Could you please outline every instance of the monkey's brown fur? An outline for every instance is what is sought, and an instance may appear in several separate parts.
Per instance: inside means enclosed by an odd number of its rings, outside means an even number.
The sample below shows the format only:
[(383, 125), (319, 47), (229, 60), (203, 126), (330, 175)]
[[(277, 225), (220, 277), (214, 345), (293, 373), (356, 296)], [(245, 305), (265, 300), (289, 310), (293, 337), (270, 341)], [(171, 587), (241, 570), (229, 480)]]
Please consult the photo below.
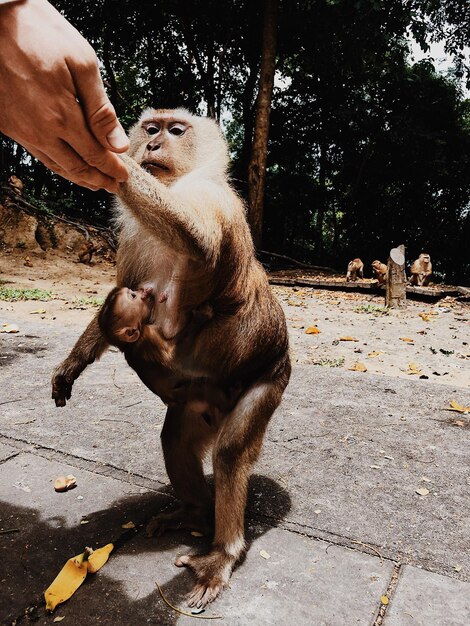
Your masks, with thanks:
[(411, 267), (410, 274), (411, 272), (410, 283), (412, 285), (422, 286), (426, 286), (429, 284), (432, 273), (432, 265), (430, 255), (426, 253), (421, 253), (418, 259), (414, 261)]
[(371, 263), (373, 273), (380, 284), (384, 284), (386, 282), (388, 274), (388, 270), (387, 265), (383, 263), (378, 260), (376, 260)]
[(94, 245), (91, 241), (87, 241), (82, 244), (78, 250), (78, 254), (79, 262), (86, 264), (91, 263), (92, 257), (94, 252), (96, 252), (96, 249)]
[[(283, 311), (272, 294), (264, 271), (256, 259), (243, 205), (226, 178), (227, 148), (216, 124), (209, 119), (193, 117), (184, 110), (168, 111), (146, 110), (131, 131), (129, 156), (122, 157), (129, 170), (129, 181), (120, 187), (117, 214), (121, 229), (117, 263), (117, 284), (131, 288), (149, 285), (160, 296), (151, 328), (155, 340), (143, 350), (139, 341), (124, 348), (125, 357), (146, 385), (169, 405), (161, 437), (165, 463), (173, 487), (184, 506), (174, 513), (157, 515), (148, 526), (148, 533), (162, 533), (166, 528), (181, 527), (208, 532), (214, 527), (212, 546), (208, 554), (181, 556), (175, 564), (192, 568), (197, 582), (189, 597), (189, 606), (203, 606), (215, 599), (229, 579), (234, 565), (244, 550), (244, 516), (249, 475), (260, 450), (269, 419), (279, 404), (290, 375), (287, 332)], [(69, 355), (53, 374), (52, 388), (57, 407), (66, 405), (74, 379), (108, 347), (94, 318)], [(212, 447), (215, 493), (215, 504), (203, 475), (202, 459)], [(208, 304), (213, 315), (194, 327), (193, 312)], [(215, 396), (216, 388), (230, 400), (225, 407)]]
[(360, 258), (356, 258), (348, 263), (346, 278), (347, 281), (357, 281), (358, 277), (361, 279), (363, 278), (363, 269), (364, 265)]

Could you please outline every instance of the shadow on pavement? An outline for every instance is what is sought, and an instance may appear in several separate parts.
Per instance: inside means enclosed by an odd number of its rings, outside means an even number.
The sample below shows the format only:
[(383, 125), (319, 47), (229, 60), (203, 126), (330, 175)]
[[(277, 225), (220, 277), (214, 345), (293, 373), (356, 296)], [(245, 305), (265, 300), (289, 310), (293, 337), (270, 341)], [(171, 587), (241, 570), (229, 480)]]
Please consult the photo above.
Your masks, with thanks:
[[(165, 492), (165, 487), (160, 491), (128, 497), (112, 502), (109, 507), (87, 516), (88, 524), (66, 527), (64, 518), (53, 516), (44, 521), (44, 512), (24, 507), (17, 507), (7, 502), (0, 502), (0, 524), (3, 529), (17, 529), (19, 531), (0, 535), (0, 624), (35, 622), (39, 624), (51, 624), (56, 615), (65, 616), (68, 624), (86, 623), (132, 625), (154, 623), (164, 626), (176, 624), (182, 617), (165, 605), (155, 585), (157, 579), (164, 593), (172, 603), (186, 610), (184, 598), (191, 588), (194, 581), (191, 571), (176, 569), (173, 564), (175, 556), (190, 550), (205, 552), (209, 544), (208, 538), (195, 538), (188, 532), (169, 532), (160, 537), (147, 538), (142, 530), (150, 517), (175, 502)], [(90, 575), (73, 597), (58, 608), (53, 616), (45, 615), (43, 593), (69, 558), (82, 552), (85, 546), (96, 548), (115, 540), (124, 532), (121, 527), (123, 520), (132, 520), (137, 528), (111, 556), (105, 567), (97, 575)], [(248, 546), (286, 516), (291, 506), (290, 497), (284, 488), (270, 478), (254, 474), (250, 479), (246, 534)], [(217, 613), (217, 603), (209, 611)], [(182, 618), (191, 624), (190, 618)], [(24, 615), (29, 608), (29, 616)]]

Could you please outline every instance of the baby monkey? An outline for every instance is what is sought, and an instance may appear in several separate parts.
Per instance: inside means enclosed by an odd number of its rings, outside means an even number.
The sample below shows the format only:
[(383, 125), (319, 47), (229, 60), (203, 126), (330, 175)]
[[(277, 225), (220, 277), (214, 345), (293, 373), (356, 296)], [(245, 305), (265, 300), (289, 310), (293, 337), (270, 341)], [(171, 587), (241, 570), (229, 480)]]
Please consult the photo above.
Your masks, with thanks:
[(100, 328), (104, 336), (109, 343), (121, 348), (124, 344), (137, 342), (145, 333), (144, 324), (150, 324), (155, 302), (152, 288), (146, 287), (140, 287), (135, 291), (126, 287), (115, 287), (109, 293), (99, 313), (98, 319)]
[[(135, 290), (125, 287), (115, 287), (108, 294), (97, 317), (102, 334), (109, 343), (124, 351), (127, 344), (139, 342), (140, 349), (143, 355), (149, 354), (161, 344), (161, 338), (152, 326), (155, 307), (165, 299), (165, 295), (161, 294), (155, 299), (152, 287), (140, 287)], [(220, 413), (226, 413), (233, 409), (240, 395), (241, 389), (237, 383), (225, 389), (206, 379), (197, 379), (193, 381), (181, 383), (173, 389), (173, 399), (180, 402), (185, 401), (189, 409), (200, 412), (209, 425), (219, 418)], [(193, 334), (213, 317), (213, 308), (207, 304), (202, 304), (192, 311), (192, 319), (187, 328)]]

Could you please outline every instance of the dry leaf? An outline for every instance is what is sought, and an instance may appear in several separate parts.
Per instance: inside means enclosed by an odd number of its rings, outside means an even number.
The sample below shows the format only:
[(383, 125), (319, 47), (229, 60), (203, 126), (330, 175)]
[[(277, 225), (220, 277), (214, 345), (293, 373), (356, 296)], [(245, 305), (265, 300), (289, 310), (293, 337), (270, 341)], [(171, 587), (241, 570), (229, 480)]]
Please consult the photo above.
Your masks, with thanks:
[(198, 531), (191, 531), (191, 535), (197, 537), (202, 537), (204, 536), (203, 533), (202, 533)]
[(408, 368), (409, 366), (409, 368), (406, 373), (410, 375), (420, 375), (422, 374), (422, 370), (419, 369), (419, 365), (418, 367), (414, 362), (410, 362)]
[(1, 333), (18, 333), (19, 331), (19, 326), (16, 324), (3, 324), (1, 329), (0, 330)]
[(365, 372), (367, 371), (367, 367), (363, 364), (359, 362), (355, 362), (353, 366), (348, 369), (351, 371)]
[(454, 568), (454, 569), (456, 572), (460, 572), (462, 570), (462, 566), (459, 564), (457, 564)]
[(56, 623), (60, 622), (65, 619), (65, 616), (56, 616), (58, 617), (54, 618), (53, 622)]
[(344, 336), (339, 338), (339, 341), (347, 341), (358, 342), (359, 340), (353, 337), (349, 336)]
[(465, 421), (463, 420), (454, 420), (452, 423), (452, 425), (460, 427), (464, 427), (465, 425)]
[(429, 495), (430, 491), (426, 488), (425, 487), (421, 487), (421, 488), (416, 489), (416, 493), (422, 496), (426, 496)]
[(456, 411), (463, 414), (470, 413), (470, 407), (464, 407), (454, 400), (453, 400), (451, 401), (450, 402), (450, 410)]
[(385, 354), (381, 351), (373, 351), (369, 353), (366, 355), (370, 358), (373, 358), (378, 356), (382, 354)]
[(381, 603), (384, 605), (388, 605), (389, 603), (389, 599), (386, 595), (382, 595), (381, 598)]
[(260, 556), (265, 559), (270, 559), (270, 554), (264, 550), (261, 550), (260, 552)]
[(317, 326), (310, 326), (305, 330), (305, 334), (318, 334), (321, 332), (318, 328)]
[(29, 314), (42, 314), (46, 313), (46, 310), (44, 309), (37, 309), (29, 312), (31, 313)]
[(120, 526), (124, 529), (131, 529), (135, 528), (135, 526), (134, 522), (130, 521)]
[(415, 341), (411, 338), (405, 337), (403, 337), (398, 338), (402, 341), (410, 343), (412, 343)]

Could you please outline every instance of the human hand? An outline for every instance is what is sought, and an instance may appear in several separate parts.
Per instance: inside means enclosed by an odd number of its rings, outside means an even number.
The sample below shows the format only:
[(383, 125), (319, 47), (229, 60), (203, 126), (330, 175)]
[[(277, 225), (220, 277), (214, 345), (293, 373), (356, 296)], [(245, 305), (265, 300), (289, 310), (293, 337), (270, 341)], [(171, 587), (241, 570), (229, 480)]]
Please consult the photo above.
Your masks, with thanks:
[(117, 192), (118, 184), (127, 180), (127, 168), (114, 152), (125, 152), (128, 147), (128, 140), (107, 97), (100, 76), (94, 50), (70, 23), (45, 0), (24, 0), (0, 5), (0, 131), (18, 142), (53, 171), (78, 184), (94, 190), (104, 188), (113, 193)]

